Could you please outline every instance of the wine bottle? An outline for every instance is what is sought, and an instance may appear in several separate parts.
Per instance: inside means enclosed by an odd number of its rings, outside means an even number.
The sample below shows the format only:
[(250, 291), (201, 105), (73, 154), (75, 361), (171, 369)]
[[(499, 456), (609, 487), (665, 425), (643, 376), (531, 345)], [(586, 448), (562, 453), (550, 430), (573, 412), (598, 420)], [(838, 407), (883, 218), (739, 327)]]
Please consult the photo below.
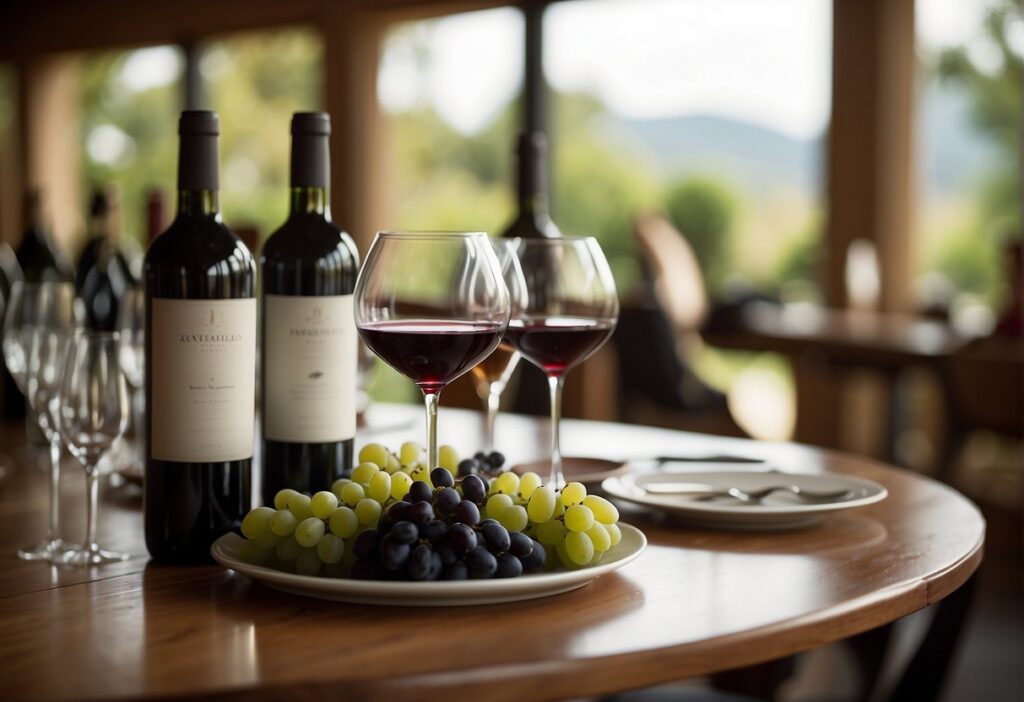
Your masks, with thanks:
[(265, 504), (272, 504), (274, 493), (286, 487), (309, 493), (330, 488), (331, 484), (351, 471), (356, 424), (357, 334), (353, 317), (353, 292), (359, 265), (357, 250), (350, 236), (332, 223), (328, 198), (330, 117), (325, 113), (297, 113), (292, 117), (291, 192), (290, 213), (286, 221), (265, 243), (260, 260), (262, 292), (261, 361), (262, 492)]
[[(0, 309), (6, 310), (6, 306), (11, 300), (12, 287), (15, 282), (24, 279), (15, 254), (12, 248), (5, 242), (0, 242)], [(4, 363), (0, 373), (0, 393), (2, 393), (2, 416), (6, 419), (22, 419), (25, 415), (25, 407), (24, 398)], [(2, 326), (0, 327), (0, 344), (3, 336)]]
[(125, 293), (135, 282), (128, 260), (118, 246), (117, 235), (116, 209), (107, 194), (99, 190), (92, 196), (88, 225), (88, 238), (81, 252), (76, 269), (76, 295), (83, 303), (85, 327), (95, 331), (115, 331), (120, 302)]
[(34, 283), (49, 281), (73, 282), (74, 276), (70, 265), (53, 241), (43, 221), (41, 195), (33, 190), (27, 193), (24, 202), (24, 211), (25, 225), (23, 237), (16, 251), (16, 256), (25, 280)]
[(562, 235), (550, 217), (548, 207), (547, 170), (547, 141), (543, 132), (527, 132), (519, 135), (516, 148), (517, 166), (518, 215), (501, 236), (507, 238), (554, 238)]
[(179, 122), (178, 206), (174, 222), (151, 244), (144, 263), (146, 307), (145, 380), (147, 436), (144, 507), (145, 535), (148, 552), (157, 560), (184, 563), (210, 561), (209, 545), (225, 532), (238, 528), (251, 503), (251, 465), (253, 453), (256, 335), (255, 262), (249, 250), (222, 224), (218, 204), (217, 140), (220, 122), (215, 112), (184, 111)]

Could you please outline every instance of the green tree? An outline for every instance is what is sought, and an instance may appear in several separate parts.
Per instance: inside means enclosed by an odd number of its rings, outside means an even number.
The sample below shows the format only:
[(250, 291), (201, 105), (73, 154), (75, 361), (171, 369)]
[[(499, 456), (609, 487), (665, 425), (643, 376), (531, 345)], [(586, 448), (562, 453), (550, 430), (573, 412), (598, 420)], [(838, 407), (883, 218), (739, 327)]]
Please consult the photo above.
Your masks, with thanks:
[(686, 179), (669, 186), (664, 197), (664, 206), (669, 219), (691, 245), (705, 275), (708, 288), (714, 291), (729, 272), (731, 235), (736, 208), (736, 200), (729, 188), (720, 181), (704, 177)]

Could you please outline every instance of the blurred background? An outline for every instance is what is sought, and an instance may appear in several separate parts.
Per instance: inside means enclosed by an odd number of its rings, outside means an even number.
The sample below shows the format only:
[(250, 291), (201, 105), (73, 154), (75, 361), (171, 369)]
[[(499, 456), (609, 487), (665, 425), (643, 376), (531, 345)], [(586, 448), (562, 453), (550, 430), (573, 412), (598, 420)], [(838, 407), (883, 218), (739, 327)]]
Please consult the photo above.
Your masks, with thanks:
[[(178, 111), (187, 106), (220, 111), (222, 208), (227, 223), (255, 247), (283, 221), (287, 209), (288, 121), (293, 110), (327, 109), (333, 114), (333, 215), (365, 251), (377, 229), (478, 229), (500, 234), (517, 215), (514, 143), (524, 129), (548, 133), (551, 216), (563, 233), (597, 235), (611, 262), (624, 309), (615, 341), (568, 380), (565, 415), (809, 443), (866, 454), (949, 480), (981, 503), (990, 521), (990, 547), (1006, 576), (988, 576), (994, 601), (981, 648), (969, 647), (975, 665), (954, 689), (982, 695), (997, 666), (1021, 660), (1019, 557), (1024, 377), (1021, 247), (1024, 14), (1015, 0), (583, 0), (513, 3), (494, 0), (190, 1), (174, 2), (7, 2), (0, 11), (0, 240), (17, 250), (25, 231), (36, 226), (72, 261), (85, 242), (91, 191), (116, 185), (119, 243), (133, 266), (173, 213)], [(368, 385), (374, 400), (418, 401), (411, 383), (381, 365)], [(544, 385), (519, 377), (505, 396), (503, 408), (545, 413)], [(445, 405), (480, 406), (470, 384), (446, 390)], [(29, 212), (23, 196), (40, 191), (41, 214)]]

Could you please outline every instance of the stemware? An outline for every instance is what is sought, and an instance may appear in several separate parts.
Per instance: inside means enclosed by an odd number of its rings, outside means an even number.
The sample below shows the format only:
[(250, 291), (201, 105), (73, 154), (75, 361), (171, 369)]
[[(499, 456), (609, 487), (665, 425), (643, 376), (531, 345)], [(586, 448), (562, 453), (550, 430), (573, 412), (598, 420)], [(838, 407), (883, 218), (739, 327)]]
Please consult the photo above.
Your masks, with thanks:
[[(471, 370), (477, 394), (484, 404), (486, 419), (483, 448), (487, 452), (494, 450), (495, 424), (500, 405), (500, 398), (519, 361), (520, 355), (508, 341), (502, 340), (494, 351)], [(527, 298), (526, 285), (517, 254), (520, 239), (490, 239), (501, 268), (503, 279), (509, 292), (511, 319), (517, 318), (526, 304)]]
[(549, 239), (524, 239), (519, 242), (518, 255), (526, 283), (527, 305), (510, 323), (506, 338), (524, 358), (540, 368), (548, 376), (551, 407), (551, 468), (548, 483), (554, 490), (564, 486), (559, 441), (562, 387), (566, 373), (597, 352), (611, 336), (618, 318), (619, 305), (612, 274), (598, 242), (592, 237), (562, 237)]
[(43, 282), (34, 289), (34, 294), (25, 298), (21, 330), (22, 338), (27, 340), (23, 347), (25, 355), (24, 380), (25, 393), (31, 410), (48, 444), (49, 449), (50, 497), (49, 533), (47, 539), (35, 547), (19, 550), (18, 556), (27, 560), (42, 559), (61, 560), (72, 547), (59, 537), (59, 495), (61, 444), (57, 420), (59, 386), (69, 345), (75, 333), (74, 287), (68, 282)]
[(129, 415), (127, 388), (119, 363), (119, 335), (115, 332), (91, 332), (77, 334), (67, 355), (59, 395), (59, 432), (72, 455), (84, 466), (86, 477), (87, 511), (86, 536), (82, 548), (69, 553), (63, 561), (68, 564), (86, 566), (127, 559), (127, 554), (106, 550), (98, 545), (96, 537), (98, 490), (97, 465), (104, 454), (125, 431)]
[(510, 310), (509, 295), (502, 278), (500, 265), (486, 234), (454, 232), (378, 232), (358, 277), (355, 290), (355, 319), (362, 340), (378, 356), (417, 385), (424, 395), (427, 423), (427, 453), (429, 467), (437, 466), (436, 418), (439, 395), (448, 383), (465, 373), (493, 351), (507, 328)]
[(129, 421), (128, 436), (135, 436), (130, 448), (125, 446), (124, 471), (129, 466), (136, 466), (141, 472), (141, 465), (144, 461), (143, 449), (139, 446), (139, 442), (144, 433), (144, 398), (142, 393), (145, 376), (145, 301), (144, 290), (141, 285), (134, 285), (126, 290), (121, 299), (117, 318), (118, 344), (118, 360), (120, 368), (128, 384), (129, 402)]

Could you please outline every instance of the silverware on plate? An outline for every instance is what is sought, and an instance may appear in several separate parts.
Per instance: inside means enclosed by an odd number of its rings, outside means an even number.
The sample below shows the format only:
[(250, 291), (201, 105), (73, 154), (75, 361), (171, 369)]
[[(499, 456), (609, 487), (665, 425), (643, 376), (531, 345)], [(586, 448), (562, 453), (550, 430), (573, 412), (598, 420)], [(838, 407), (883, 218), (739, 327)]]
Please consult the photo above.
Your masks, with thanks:
[(687, 456), (658, 456), (653, 459), (657, 464), (674, 463), (719, 463), (742, 464), (761, 464), (766, 463), (765, 459), (743, 456), (728, 455), (720, 454), (721, 455)]
[(706, 501), (721, 497), (731, 497), (748, 504), (756, 504), (773, 492), (785, 491), (806, 502), (813, 503), (837, 501), (849, 496), (852, 491), (848, 489), (829, 491), (810, 491), (793, 484), (782, 484), (754, 490), (745, 490), (735, 487), (724, 487), (701, 483), (669, 482), (671, 483), (653, 483), (642, 486), (644, 490), (650, 494), (692, 496), (701, 501)]

